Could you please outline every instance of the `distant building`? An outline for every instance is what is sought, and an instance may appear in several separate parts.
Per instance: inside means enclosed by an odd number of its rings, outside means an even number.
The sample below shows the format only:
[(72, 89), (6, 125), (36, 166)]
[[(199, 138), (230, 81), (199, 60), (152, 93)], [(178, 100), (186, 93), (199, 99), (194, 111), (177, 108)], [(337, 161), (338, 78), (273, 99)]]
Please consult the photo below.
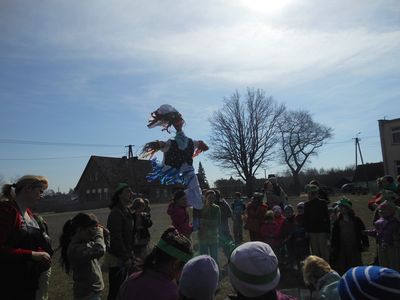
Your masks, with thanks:
[(382, 152), (384, 167), (384, 173), (395, 176), (400, 175), (400, 118), (391, 120), (378, 120), (379, 126), (380, 135)]
[(362, 182), (367, 182), (370, 184), (375, 184), (377, 178), (382, 177), (385, 175), (383, 162), (378, 162), (376, 163), (367, 163), (363, 165), (358, 165), (354, 174), (353, 181), (353, 183)]
[(245, 185), (243, 181), (239, 179), (235, 179), (234, 180), (232, 176), (228, 179), (220, 179), (215, 181), (215, 186), (220, 192), (222, 197), (233, 197), (235, 193), (235, 192), (239, 192), (243, 194), (244, 195), (246, 194)]
[(171, 199), (173, 192), (180, 186), (174, 185), (161, 185), (158, 181), (148, 182), (146, 177), (152, 169), (150, 160), (142, 160), (135, 157), (129, 158), (125, 157), (119, 158), (111, 157), (91, 156), (75, 188), (75, 192), (78, 196), (80, 203), (85, 203), (92, 202), (97, 208), (101, 203), (103, 207), (109, 204), (114, 190), (119, 182), (124, 182), (129, 184), (134, 192), (143, 195), (143, 197), (149, 198), (151, 202), (166, 202)]

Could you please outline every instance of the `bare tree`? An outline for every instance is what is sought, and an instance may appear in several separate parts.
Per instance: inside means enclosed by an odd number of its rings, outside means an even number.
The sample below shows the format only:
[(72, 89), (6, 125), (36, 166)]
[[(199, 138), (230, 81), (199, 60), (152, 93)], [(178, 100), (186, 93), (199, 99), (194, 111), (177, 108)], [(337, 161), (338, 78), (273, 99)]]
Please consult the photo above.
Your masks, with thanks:
[(1, 173), (0, 175), (0, 187), (2, 187), (5, 183), (4, 177)]
[(292, 175), (295, 188), (298, 194), (300, 191), (300, 185), (299, 174), (303, 167), (309, 162), (310, 157), (318, 154), (318, 151), (332, 136), (333, 129), (313, 121), (311, 114), (308, 111), (300, 110), (298, 111), (287, 111), (283, 114), (283, 118), (279, 121), (280, 139), (282, 160), (289, 168)]
[(258, 89), (256, 90), (248, 88), (245, 101), (241, 102), (240, 96), (237, 91), (228, 99), (224, 98), (224, 104), (223, 108), (215, 112), (209, 120), (212, 129), (211, 144), (211, 157), (220, 167), (232, 170), (241, 178), (245, 181), (247, 194), (251, 195), (253, 191), (253, 186), (255, 175), (260, 167), (266, 167), (266, 163), (270, 160), (273, 154), (273, 148), (279, 137), (278, 135), (277, 124), (279, 118), (285, 110), (284, 105), (279, 105), (270, 97), (266, 97), (264, 92)]

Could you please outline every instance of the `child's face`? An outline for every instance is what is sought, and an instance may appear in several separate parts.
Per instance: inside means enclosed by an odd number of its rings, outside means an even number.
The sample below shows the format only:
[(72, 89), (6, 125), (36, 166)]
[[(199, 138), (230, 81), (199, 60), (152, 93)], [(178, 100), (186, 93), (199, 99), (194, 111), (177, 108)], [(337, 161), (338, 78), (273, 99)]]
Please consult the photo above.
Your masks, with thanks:
[(138, 212), (143, 212), (145, 208), (145, 204), (143, 202), (143, 205), (138, 205), (140, 206), (136, 207), (135, 211)]
[(342, 214), (348, 214), (350, 210), (349, 207), (348, 207), (344, 205), (339, 205), (339, 212)]
[(278, 208), (274, 208), (276, 209), (273, 209), (274, 216), (276, 217), (280, 217), (282, 215), (282, 211)]
[(186, 207), (187, 205), (187, 198), (185, 194), (183, 197), (179, 198), (176, 202), (177, 206), (182, 207)]
[(128, 207), (132, 205), (133, 199), (133, 193), (131, 189), (129, 188), (125, 188), (121, 193), (119, 196), (120, 202), (124, 207)]
[(292, 210), (284, 210), (284, 214), (286, 218), (289, 218), (293, 216), (293, 214), (294, 214)]
[(332, 209), (334, 210), (329, 211), (330, 220), (333, 221), (335, 221), (337, 217), (337, 215), (336, 210)]
[(206, 197), (205, 201), (206, 199), (206, 204), (208, 205), (212, 205), (215, 201), (216, 198), (215, 195), (216, 194), (210, 193), (209, 194), (208, 193)]

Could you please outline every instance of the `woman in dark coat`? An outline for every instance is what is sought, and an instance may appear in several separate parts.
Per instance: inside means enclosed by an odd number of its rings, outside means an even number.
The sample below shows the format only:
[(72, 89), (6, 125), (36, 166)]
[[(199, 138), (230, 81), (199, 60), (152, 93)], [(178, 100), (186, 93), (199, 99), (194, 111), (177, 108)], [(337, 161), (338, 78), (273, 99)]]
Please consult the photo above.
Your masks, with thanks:
[(345, 273), (349, 268), (362, 265), (361, 254), (369, 245), (368, 237), (363, 234), (365, 226), (361, 219), (357, 216), (355, 214), (352, 208), (352, 203), (345, 197), (338, 201), (339, 215), (333, 226), (332, 233), (331, 248), (332, 246), (332, 256), (333, 262), (331, 262), (335, 267), (339, 274)]
[(129, 208), (132, 204), (133, 198), (133, 192), (127, 183), (120, 183), (114, 193), (110, 207), (111, 211), (108, 217), (107, 224), (107, 228), (110, 233), (110, 245), (108, 250), (109, 256), (113, 256), (113, 264), (109, 266), (109, 289), (108, 300), (116, 299), (120, 286), (127, 277), (130, 269), (133, 263), (133, 244), (132, 240), (133, 234), (133, 219)]

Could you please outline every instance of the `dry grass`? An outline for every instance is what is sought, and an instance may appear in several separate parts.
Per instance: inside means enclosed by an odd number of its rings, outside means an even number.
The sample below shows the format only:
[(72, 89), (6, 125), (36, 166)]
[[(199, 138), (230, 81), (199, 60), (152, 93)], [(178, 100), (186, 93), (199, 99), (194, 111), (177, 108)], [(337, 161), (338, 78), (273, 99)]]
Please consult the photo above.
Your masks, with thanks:
[[(53, 259), (52, 275), (50, 280), (49, 297), (50, 300), (57, 299), (72, 299), (72, 281), (71, 277), (64, 273), (59, 264), (59, 253), (58, 251)], [(166, 204), (156, 204), (152, 206), (152, 214), (153, 226), (151, 230), (152, 241), (157, 241), (161, 234), (170, 223), (170, 219), (166, 213)], [(53, 239), (53, 245), (58, 245), (58, 240), (62, 227), (66, 220), (73, 216), (78, 212), (67, 212), (69, 213), (46, 214), (44, 217), (48, 223), (51, 235)], [(367, 207), (367, 203), (369, 196), (352, 196), (351, 199), (355, 210), (365, 223), (366, 227), (372, 227), (372, 214)], [(302, 279), (299, 272), (281, 270), (281, 278), (280, 288), (288, 288), (303, 287)], [(227, 295), (234, 292), (233, 291), (226, 276), (221, 283), (221, 288), (216, 296), (216, 300), (226, 299)], [(375, 244), (371, 239), (371, 246), (368, 252), (363, 253), (364, 264), (370, 262), (373, 258), (375, 254)], [(105, 225), (109, 209), (105, 208), (91, 211), (96, 214), (100, 221)], [(106, 288), (103, 292), (103, 299), (105, 299), (108, 292), (108, 282), (107, 273), (103, 273)], [(226, 266), (227, 260), (221, 251), (220, 256), (221, 267)], [(303, 200), (299, 198), (291, 198), (290, 203), (294, 205)], [(248, 240), (247, 232), (245, 231), (245, 240)], [(334, 197), (331, 201), (336, 201), (338, 197)]]

